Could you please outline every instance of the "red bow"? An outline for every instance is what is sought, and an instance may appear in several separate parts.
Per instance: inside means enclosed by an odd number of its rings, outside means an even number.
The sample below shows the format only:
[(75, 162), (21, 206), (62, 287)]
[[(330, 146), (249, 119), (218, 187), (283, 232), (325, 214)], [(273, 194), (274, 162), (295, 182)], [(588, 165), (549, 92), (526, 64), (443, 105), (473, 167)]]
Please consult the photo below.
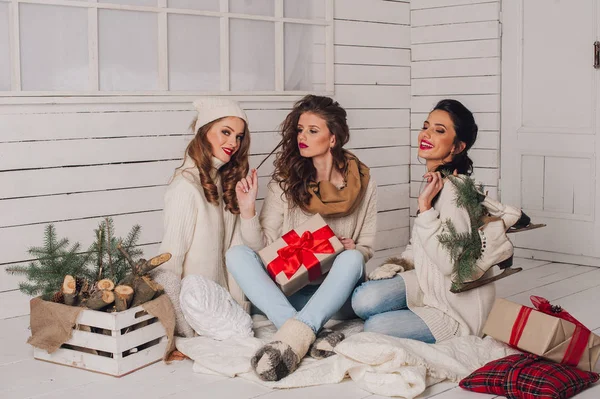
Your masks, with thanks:
[[(538, 311), (573, 323), (576, 327), (562, 360), (561, 363), (576, 367), (578, 364), (588, 344), (589, 337), (591, 333), (589, 329), (567, 312), (558, 306), (551, 305), (547, 299), (537, 296), (531, 296), (530, 299), (532, 303)], [(517, 346), (522, 334), (528, 318), (533, 309), (525, 306), (522, 306), (513, 327), (509, 344), (515, 346)]]
[(316, 253), (332, 254), (336, 252), (328, 239), (336, 236), (329, 226), (326, 225), (313, 233), (309, 231), (304, 232), (301, 237), (293, 230), (285, 234), (282, 238), (288, 245), (276, 251), (280, 255), (267, 265), (267, 270), (274, 279), (282, 270), (289, 280), (303, 264), (308, 271), (309, 280), (313, 281), (322, 275), (319, 261), (315, 255)]

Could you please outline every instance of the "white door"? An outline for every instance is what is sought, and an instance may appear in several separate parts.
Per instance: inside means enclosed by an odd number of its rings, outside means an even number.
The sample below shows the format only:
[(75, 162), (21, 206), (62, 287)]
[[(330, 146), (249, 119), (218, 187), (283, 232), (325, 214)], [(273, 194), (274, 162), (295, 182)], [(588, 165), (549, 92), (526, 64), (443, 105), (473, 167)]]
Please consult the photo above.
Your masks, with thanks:
[(533, 221), (547, 223), (547, 228), (516, 234), (513, 238), (521, 253), (544, 259), (576, 261), (586, 264), (600, 265), (600, 183), (597, 158), (600, 145), (600, 69), (594, 68), (594, 42), (600, 39), (600, 0), (505, 0), (502, 4), (503, 26), (502, 49), (501, 198), (506, 204), (520, 204)]

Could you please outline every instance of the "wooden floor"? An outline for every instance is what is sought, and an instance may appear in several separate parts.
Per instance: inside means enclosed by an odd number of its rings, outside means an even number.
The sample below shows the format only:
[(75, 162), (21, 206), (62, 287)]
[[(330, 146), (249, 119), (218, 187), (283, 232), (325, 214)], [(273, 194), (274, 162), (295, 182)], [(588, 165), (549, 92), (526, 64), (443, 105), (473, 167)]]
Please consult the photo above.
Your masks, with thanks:
[[(263, 399), (294, 399), (343, 398), (352, 399), (369, 398), (374, 399), (378, 397), (360, 389), (350, 379), (338, 384), (291, 390), (271, 390), (238, 378), (233, 379), (192, 373), (192, 361), (177, 362), (171, 365), (158, 363), (119, 379), (94, 373), (34, 360), (31, 349), (25, 342), (28, 336), (28, 316), (0, 320), (0, 399), (39, 398), (131, 399), (141, 397), (145, 399), (156, 398), (227, 398), (246, 399), (259, 397)], [(598, 306), (600, 299), (600, 268), (520, 259), (514, 265), (523, 267), (525, 271), (497, 282), (498, 295), (523, 304), (529, 304), (529, 295), (535, 294), (546, 298), (566, 309), (587, 326), (600, 335), (600, 313)], [(479, 394), (464, 391), (451, 383), (440, 383), (429, 388), (421, 397), (441, 399), (490, 399), (496, 396)], [(577, 396), (578, 399), (600, 399), (600, 383)], [(600, 371), (600, 364), (595, 371)]]

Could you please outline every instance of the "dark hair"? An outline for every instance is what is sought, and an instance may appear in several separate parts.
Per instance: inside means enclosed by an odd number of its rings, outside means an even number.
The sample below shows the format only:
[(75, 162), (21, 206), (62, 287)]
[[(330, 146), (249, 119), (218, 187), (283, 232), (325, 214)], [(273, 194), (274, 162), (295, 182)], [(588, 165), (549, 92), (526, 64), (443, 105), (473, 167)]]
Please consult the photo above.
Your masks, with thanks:
[[(214, 124), (225, 118), (223, 117), (208, 123), (199, 128), (195, 133), (195, 135), (186, 148), (185, 155), (190, 157), (194, 161), (199, 173), (202, 188), (207, 201), (212, 204), (218, 206), (219, 204), (219, 196), (217, 187), (210, 175), (212, 168), (212, 148), (207, 138), (207, 134)], [(235, 187), (238, 181), (247, 176), (249, 169), (248, 159), (250, 144), (250, 136), (247, 124), (244, 121), (244, 134), (242, 142), (239, 149), (232, 155), (230, 160), (218, 170), (221, 176), (221, 182), (223, 193), (223, 199), (226, 209), (233, 214), (239, 214), (240, 212), (235, 191)], [(194, 119), (189, 127), (193, 130), (197, 119)]]
[(461, 102), (451, 99), (445, 99), (438, 102), (432, 111), (441, 110), (448, 113), (453, 123), (456, 134), (454, 143), (456, 146), (460, 142), (465, 142), (465, 148), (459, 153), (454, 154), (451, 161), (443, 164), (437, 167), (436, 171), (452, 174), (456, 169), (459, 174), (471, 175), (473, 171), (473, 163), (467, 154), (468, 150), (472, 147), (476, 140), (478, 131), (478, 127), (474, 119), (472, 112), (464, 106)]
[(289, 203), (306, 210), (310, 202), (311, 195), (308, 190), (310, 183), (316, 181), (316, 170), (310, 158), (301, 157), (297, 140), (297, 127), (300, 116), (305, 113), (312, 113), (324, 119), (330, 132), (336, 137), (336, 142), (331, 151), (335, 166), (345, 176), (347, 169), (346, 151), (342, 148), (349, 140), (349, 129), (346, 119), (347, 113), (337, 102), (328, 97), (312, 95), (307, 95), (295, 104), (292, 110), (281, 125), (282, 141), (282, 149), (277, 155), (274, 163), (275, 169), (272, 177), (274, 181), (278, 183), (285, 195)]

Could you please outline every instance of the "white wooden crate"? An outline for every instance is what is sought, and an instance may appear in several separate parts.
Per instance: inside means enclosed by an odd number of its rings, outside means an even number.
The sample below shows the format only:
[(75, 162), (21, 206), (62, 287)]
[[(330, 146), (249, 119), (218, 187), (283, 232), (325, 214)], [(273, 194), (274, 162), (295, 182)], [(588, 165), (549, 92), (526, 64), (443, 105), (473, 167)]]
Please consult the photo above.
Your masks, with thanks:
[[(167, 345), (166, 330), (157, 318), (147, 313), (140, 305), (122, 312), (110, 313), (85, 309), (79, 315), (71, 338), (60, 348), (51, 354), (42, 349), (34, 348), (34, 358), (55, 363), (84, 369), (119, 377), (161, 360)], [(94, 332), (81, 330), (82, 326), (88, 326), (93, 328), (83, 328)], [(93, 354), (94, 350), (103, 354)]]

